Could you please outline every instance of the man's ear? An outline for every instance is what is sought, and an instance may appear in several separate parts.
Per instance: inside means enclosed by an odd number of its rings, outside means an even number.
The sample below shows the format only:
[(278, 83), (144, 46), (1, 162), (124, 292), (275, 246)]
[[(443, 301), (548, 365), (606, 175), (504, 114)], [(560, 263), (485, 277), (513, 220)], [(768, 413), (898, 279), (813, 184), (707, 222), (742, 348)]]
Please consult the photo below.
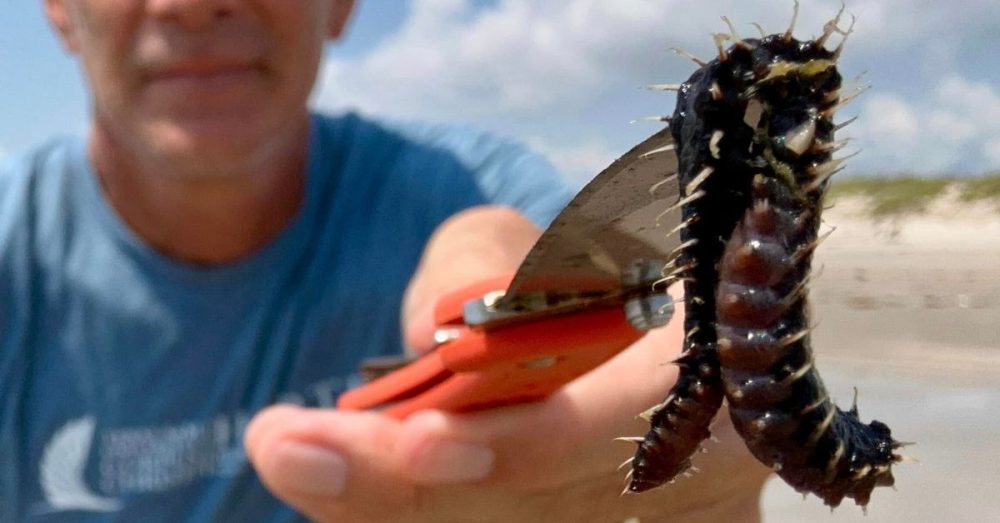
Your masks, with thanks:
[[(331, 12), (328, 19), (327, 34), (327, 38), (331, 40), (336, 40), (342, 35), (353, 10), (355, 4), (354, 0), (331, 0), (330, 5)], [(56, 2), (60, 0), (47, 0), (47, 2)]]
[(78, 43), (69, 14), (67, 5), (64, 0), (44, 0), (44, 6), (45, 14), (49, 22), (58, 34), (64, 48), (71, 53), (76, 53), (78, 50)]

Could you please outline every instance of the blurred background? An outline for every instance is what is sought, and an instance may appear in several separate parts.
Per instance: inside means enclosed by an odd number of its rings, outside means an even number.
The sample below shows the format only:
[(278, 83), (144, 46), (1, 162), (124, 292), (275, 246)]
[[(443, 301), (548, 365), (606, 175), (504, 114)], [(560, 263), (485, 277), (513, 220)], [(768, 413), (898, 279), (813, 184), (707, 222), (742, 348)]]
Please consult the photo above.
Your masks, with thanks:
[[(727, 31), (719, 15), (729, 15), (743, 36), (756, 36), (755, 21), (769, 32), (785, 31), (791, 16), (792, 0), (701, 1), (691, 0), (358, 0), (358, 10), (345, 40), (329, 46), (324, 72), (314, 97), (315, 105), (324, 110), (352, 109), (386, 117), (468, 122), (523, 139), (549, 156), (575, 184), (581, 184), (654, 129), (652, 124), (628, 124), (636, 117), (672, 113), (673, 95), (640, 90), (645, 84), (683, 81), (695, 65), (669, 51), (674, 46), (708, 59), (715, 53), (710, 33)], [(844, 116), (861, 115), (850, 131), (858, 148), (868, 151), (851, 162), (850, 173), (975, 175), (1000, 167), (1000, 9), (996, 0), (854, 0), (846, 7), (859, 18), (841, 65), (845, 78), (865, 73), (861, 83), (873, 86)], [(0, 42), (0, 61), (6, 70), (0, 78), (0, 154), (23, 149), (57, 133), (83, 132), (87, 101), (75, 63), (62, 52), (44, 23), (39, 0), (5, 4)], [(796, 33), (800, 39), (816, 35), (841, 5), (838, 1), (803, 0)]]
[[(846, 78), (865, 73), (858, 83), (872, 88), (840, 115), (859, 119), (842, 133), (855, 139), (848, 152), (861, 151), (836, 183), (827, 222), (838, 230), (817, 254), (823, 272), (813, 285), (819, 363), (831, 393), (845, 406), (858, 386), (862, 419), (874, 417), (890, 423), (898, 439), (919, 442), (907, 451), (921, 462), (899, 466), (897, 491), (877, 491), (866, 519), (856, 507), (840, 507), (831, 518), (815, 497), (805, 501), (778, 481), (769, 484), (764, 505), (766, 521), (942, 521), (1000, 521), (1000, 324), (1000, 176), (1000, 4), (995, 0), (852, 0), (846, 9), (859, 17), (839, 67)], [(333, 112), (353, 110), (384, 118), (463, 122), (519, 138), (549, 157), (577, 187), (658, 127), (631, 119), (672, 113), (673, 95), (641, 90), (644, 84), (684, 81), (696, 65), (668, 50), (676, 46), (708, 60), (716, 54), (710, 33), (729, 31), (718, 16), (727, 14), (744, 37), (758, 34), (751, 21), (771, 32), (785, 31), (791, 17), (792, 0), (699, 1), (687, 0), (358, 0), (359, 7), (345, 40), (330, 45), (313, 101), (316, 109)], [(87, 97), (75, 62), (64, 54), (43, 21), (40, 0), (5, 4), (0, 27), (0, 157), (27, 149), (57, 134), (85, 132)], [(803, 0), (795, 36), (814, 37), (839, 8), (840, 2)]]

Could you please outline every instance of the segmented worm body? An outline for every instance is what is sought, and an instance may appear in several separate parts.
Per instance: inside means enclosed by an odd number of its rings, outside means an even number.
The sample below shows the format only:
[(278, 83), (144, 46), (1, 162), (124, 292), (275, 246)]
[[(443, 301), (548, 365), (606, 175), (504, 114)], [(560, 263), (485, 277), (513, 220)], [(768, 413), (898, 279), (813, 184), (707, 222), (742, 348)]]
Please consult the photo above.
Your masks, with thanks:
[(720, 283), (717, 290), (719, 353), (724, 385), (733, 423), (755, 457), (772, 468), (797, 491), (817, 494), (827, 505), (838, 506), (844, 497), (854, 498), (858, 505), (867, 505), (874, 486), (891, 486), (894, 482), (890, 466), (900, 458), (892, 453), (898, 446), (886, 425), (876, 420), (867, 425), (860, 422), (856, 406), (845, 413), (832, 403), (814, 365), (810, 341), (805, 288), (812, 252), (817, 240), (822, 189), (802, 191), (816, 180), (807, 171), (799, 180), (785, 180), (771, 172), (757, 177), (754, 193), (757, 201), (744, 217), (729, 240), (720, 267)]
[(709, 434), (708, 426), (725, 396), (735, 426), (753, 455), (800, 492), (812, 492), (834, 507), (848, 496), (864, 507), (874, 486), (893, 485), (891, 464), (900, 460), (888, 427), (877, 421), (865, 425), (859, 420), (856, 407), (846, 412), (833, 405), (813, 364), (806, 293), (813, 250), (816, 246), (823, 198), (830, 177), (842, 164), (831, 155), (843, 144), (834, 140), (833, 114), (851, 97), (841, 98), (841, 78), (836, 66), (844, 42), (831, 52), (823, 45), (834, 32), (849, 33), (838, 29), (839, 14), (815, 41), (794, 40), (791, 32), (743, 40), (732, 34), (735, 44), (724, 50), (718, 37), (719, 56), (696, 71), (688, 81), (677, 86), (678, 104), (670, 123), (676, 144), (683, 209), (682, 252), (668, 268), (667, 278), (685, 281), (685, 350), (678, 362), (681, 375), (665, 401), (646, 413), (652, 428), (639, 442), (627, 491), (640, 492), (669, 481), (689, 467), (691, 456)]

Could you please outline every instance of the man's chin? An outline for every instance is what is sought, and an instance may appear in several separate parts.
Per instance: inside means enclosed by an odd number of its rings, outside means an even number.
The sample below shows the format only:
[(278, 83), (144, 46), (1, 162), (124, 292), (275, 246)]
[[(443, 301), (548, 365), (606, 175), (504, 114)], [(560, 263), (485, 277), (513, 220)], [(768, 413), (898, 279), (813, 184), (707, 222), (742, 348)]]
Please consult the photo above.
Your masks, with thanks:
[(146, 130), (146, 141), (158, 157), (180, 171), (192, 172), (203, 171), (207, 174), (213, 173), (217, 176), (223, 175), (227, 171), (237, 171), (260, 156), (268, 147), (267, 139), (264, 133), (254, 132), (253, 126), (244, 121), (242, 126), (237, 122), (230, 123), (215, 120), (213, 121), (175, 123), (159, 123)]

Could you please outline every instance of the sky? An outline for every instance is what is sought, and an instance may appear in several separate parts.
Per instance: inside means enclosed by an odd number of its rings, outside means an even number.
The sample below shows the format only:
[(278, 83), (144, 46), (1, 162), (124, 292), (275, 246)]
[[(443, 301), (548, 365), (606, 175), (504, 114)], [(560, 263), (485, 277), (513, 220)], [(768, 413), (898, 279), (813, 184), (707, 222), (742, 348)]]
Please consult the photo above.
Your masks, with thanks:
[[(312, 104), (318, 110), (330, 112), (355, 111), (381, 118), (470, 123), (496, 133), (520, 139), (550, 158), (573, 185), (580, 185), (657, 128), (654, 122), (629, 123), (636, 118), (673, 113), (674, 95), (641, 89), (646, 84), (683, 82), (697, 65), (669, 51), (674, 46), (708, 60), (716, 54), (711, 34), (729, 31), (719, 16), (727, 14), (743, 37), (758, 34), (751, 22), (760, 23), (769, 33), (785, 31), (791, 18), (792, 0), (453, 0), (360, 0), (346, 37), (328, 46)], [(858, 16), (839, 67), (846, 79), (865, 73), (857, 84), (871, 87), (839, 116), (859, 119), (838, 135), (854, 138), (848, 153), (858, 151), (844, 174), (891, 176), (903, 174), (966, 176), (1000, 170), (1000, 4), (994, 0), (848, 0), (847, 11)], [(41, 15), (42, 0), (8, 1), (0, 15), (0, 126), (0, 157), (28, 149), (56, 135), (86, 132), (88, 99), (76, 62), (62, 51)], [(801, 39), (816, 36), (841, 5), (839, 1), (803, 0), (795, 35)]]

